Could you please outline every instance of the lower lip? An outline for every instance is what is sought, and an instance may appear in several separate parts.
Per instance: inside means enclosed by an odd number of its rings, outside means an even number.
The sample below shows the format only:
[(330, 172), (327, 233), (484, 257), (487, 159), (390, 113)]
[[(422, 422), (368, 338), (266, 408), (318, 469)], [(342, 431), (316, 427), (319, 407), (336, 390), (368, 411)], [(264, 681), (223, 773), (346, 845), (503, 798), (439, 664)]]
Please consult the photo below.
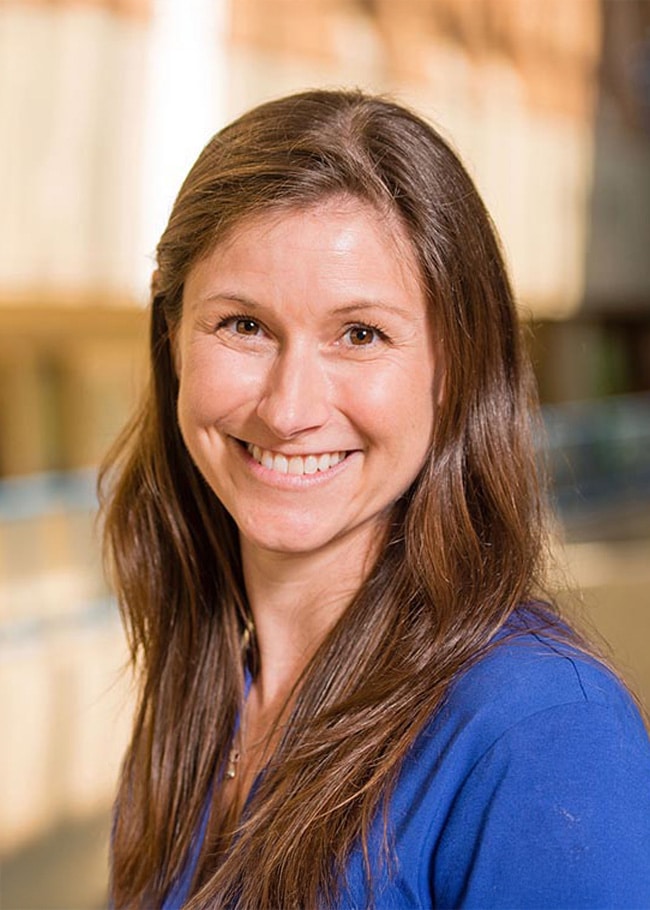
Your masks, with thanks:
[(337, 477), (346, 470), (359, 452), (355, 451), (349, 452), (343, 460), (326, 471), (318, 471), (312, 474), (306, 474), (298, 475), (276, 471), (268, 468), (258, 462), (241, 442), (234, 440), (235, 444), (245, 461), (247, 466), (256, 478), (269, 485), (288, 490), (302, 490), (324, 484)]

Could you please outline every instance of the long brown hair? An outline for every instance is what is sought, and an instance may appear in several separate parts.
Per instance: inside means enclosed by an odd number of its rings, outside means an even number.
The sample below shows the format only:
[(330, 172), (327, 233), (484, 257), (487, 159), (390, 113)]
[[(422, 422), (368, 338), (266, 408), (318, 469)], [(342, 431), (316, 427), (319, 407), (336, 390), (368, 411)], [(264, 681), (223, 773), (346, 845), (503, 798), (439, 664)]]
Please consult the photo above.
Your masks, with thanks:
[(240, 639), (248, 620), (236, 526), (190, 460), (176, 424), (177, 385), (169, 339), (180, 318), (187, 271), (248, 215), (269, 209), (305, 207), (338, 193), (357, 198), (399, 217), (416, 251), (444, 363), (444, 388), (428, 460), (408, 492), (395, 504), (388, 536), (372, 571), (303, 674), (291, 716), (228, 852), (218, 863), (204, 851), (190, 907), (264, 908), (329, 906), (335, 899), (352, 846), (361, 842), (367, 851), (367, 833), (415, 737), (440, 705), (454, 675), (480, 653), (518, 604), (533, 598), (537, 586), (545, 529), (531, 435), (532, 392), (511, 290), (494, 229), (474, 185), (453, 151), (435, 130), (403, 106), (358, 92), (311, 91), (258, 106), (215, 136), (204, 149), (182, 187), (159, 245), (151, 308), (151, 385), (142, 407), (107, 460), (102, 472), (106, 551), (142, 686), (131, 743), (123, 766), (113, 838), (113, 900), (117, 907), (159, 906), (183, 866), (209, 795), (227, 754), (243, 696), (244, 676)]

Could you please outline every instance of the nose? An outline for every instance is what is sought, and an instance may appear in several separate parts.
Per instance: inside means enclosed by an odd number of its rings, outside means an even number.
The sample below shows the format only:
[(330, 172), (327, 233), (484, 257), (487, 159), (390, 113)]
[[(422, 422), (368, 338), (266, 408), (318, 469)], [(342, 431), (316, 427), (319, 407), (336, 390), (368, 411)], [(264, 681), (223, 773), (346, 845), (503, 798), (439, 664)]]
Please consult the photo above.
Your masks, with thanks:
[(257, 415), (279, 439), (290, 439), (320, 427), (327, 421), (330, 413), (330, 385), (325, 367), (318, 353), (301, 346), (289, 346), (279, 351), (267, 375), (265, 385), (257, 407)]

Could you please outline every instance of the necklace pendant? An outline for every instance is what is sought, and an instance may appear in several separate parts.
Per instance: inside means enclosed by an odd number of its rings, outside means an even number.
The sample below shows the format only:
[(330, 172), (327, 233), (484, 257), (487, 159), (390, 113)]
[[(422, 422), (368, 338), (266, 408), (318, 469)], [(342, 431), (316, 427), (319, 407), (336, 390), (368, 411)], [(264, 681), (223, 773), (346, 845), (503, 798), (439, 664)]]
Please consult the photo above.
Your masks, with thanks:
[(237, 767), (240, 757), (240, 752), (237, 748), (232, 748), (229, 753), (227, 766), (225, 772), (226, 779), (235, 779), (237, 772)]

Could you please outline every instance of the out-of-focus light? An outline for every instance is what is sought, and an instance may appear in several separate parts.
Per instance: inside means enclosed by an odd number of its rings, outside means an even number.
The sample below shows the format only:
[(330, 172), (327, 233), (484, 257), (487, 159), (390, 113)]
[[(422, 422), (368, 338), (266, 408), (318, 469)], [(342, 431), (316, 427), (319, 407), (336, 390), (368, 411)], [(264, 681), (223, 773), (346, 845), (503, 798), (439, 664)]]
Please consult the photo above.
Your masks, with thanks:
[(144, 288), (148, 285), (156, 245), (167, 221), (174, 198), (187, 171), (209, 138), (224, 123), (227, 92), (227, 72), (225, 42), (226, 0), (155, 0), (151, 30), (148, 66), (149, 70), (142, 187), (142, 274), (137, 277)]

